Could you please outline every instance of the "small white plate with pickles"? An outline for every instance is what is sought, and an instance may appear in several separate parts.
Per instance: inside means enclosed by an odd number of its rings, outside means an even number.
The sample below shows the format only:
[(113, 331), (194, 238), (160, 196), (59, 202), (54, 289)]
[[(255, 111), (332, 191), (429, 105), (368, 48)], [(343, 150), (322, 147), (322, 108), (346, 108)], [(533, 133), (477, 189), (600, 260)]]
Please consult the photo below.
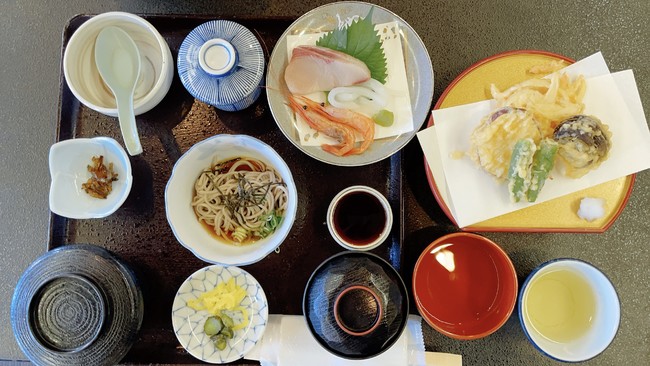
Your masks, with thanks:
[(181, 345), (193, 356), (202, 361), (215, 364), (229, 363), (244, 357), (262, 337), (268, 321), (268, 303), (263, 289), (254, 277), (247, 272), (236, 266), (211, 265), (198, 270), (187, 278), (180, 287), (175, 297), (172, 308), (172, 322), (175, 334)]

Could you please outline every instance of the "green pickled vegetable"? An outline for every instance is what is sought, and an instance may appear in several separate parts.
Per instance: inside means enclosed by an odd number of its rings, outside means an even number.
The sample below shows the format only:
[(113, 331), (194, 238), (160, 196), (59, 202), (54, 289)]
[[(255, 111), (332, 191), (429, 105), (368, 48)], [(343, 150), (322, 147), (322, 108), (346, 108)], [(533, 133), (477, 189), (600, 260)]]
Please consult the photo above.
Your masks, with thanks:
[(394, 113), (388, 110), (384, 109), (382, 109), (373, 116), (372, 118), (376, 124), (381, 125), (379, 126), (387, 127), (391, 126), (394, 122)]
[(227, 342), (226, 336), (220, 333), (212, 337), (213, 342), (216, 348), (220, 350), (224, 350), (226, 348)]
[(215, 316), (212, 316), (207, 318), (204, 324), (204, 331), (206, 335), (211, 336), (215, 335), (221, 332), (223, 328), (223, 324), (220, 318)]
[(533, 161), (534, 154), (536, 150), (536, 146), (533, 140), (529, 138), (517, 141), (513, 149), (508, 174), (508, 185), (511, 201), (518, 202), (524, 197), (525, 197), (531, 182), (531, 168)]
[(220, 334), (225, 336), (228, 339), (232, 339), (234, 335), (234, 330), (233, 332), (232, 328), (226, 327), (224, 327), (221, 332)]
[(234, 322), (231, 317), (225, 314), (221, 314), (220, 316), (211, 316), (207, 318), (204, 324), (204, 333), (209, 336), (211, 340), (217, 349), (222, 350), (226, 348), (228, 339), (232, 339), (234, 336), (234, 329), (233, 331)]
[(557, 154), (559, 145), (554, 141), (550, 139), (544, 139), (540, 144), (538, 151), (534, 154), (531, 172), (531, 181), (530, 186), (527, 192), (527, 198), (528, 202), (535, 202), (550, 172), (553, 167), (556, 154)]
[(234, 322), (232, 319), (232, 318), (225, 314), (221, 314), (221, 320), (222, 320), (224, 325), (226, 328), (230, 328), (234, 327)]

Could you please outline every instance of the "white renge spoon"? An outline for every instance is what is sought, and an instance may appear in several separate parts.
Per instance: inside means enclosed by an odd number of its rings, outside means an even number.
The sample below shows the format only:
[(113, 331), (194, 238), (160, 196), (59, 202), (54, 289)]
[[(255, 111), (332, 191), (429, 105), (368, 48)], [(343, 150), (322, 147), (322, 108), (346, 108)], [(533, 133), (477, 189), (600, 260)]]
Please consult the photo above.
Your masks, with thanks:
[(142, 153), (142, 148), (138, 134), (135, 119), (133, 101), (134, 92), (140, 73), (141, 61), (138, 49), (132, 38), (123, 30), (113, 25), (103, 28), (97, 37), (95, 44), (95, 62), (98, 70), (103, 80), (115, 95), (121, 132), (128, 152), (132, 156)]

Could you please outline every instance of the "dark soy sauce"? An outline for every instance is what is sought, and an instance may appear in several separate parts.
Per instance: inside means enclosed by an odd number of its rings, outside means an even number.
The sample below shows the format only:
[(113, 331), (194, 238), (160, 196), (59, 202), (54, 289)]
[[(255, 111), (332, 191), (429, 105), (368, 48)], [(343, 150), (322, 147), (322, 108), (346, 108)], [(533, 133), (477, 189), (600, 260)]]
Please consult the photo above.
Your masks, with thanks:
[(386, 214), (384, 208), (378, 198), (367, 192), (360, 191), (346, 194), (339, 201), (334, 211), (333, 218), (334, 228), (341, 237), (345, 241), (352, 245), (366, 245), (377, 239), (383, 231), (386, 224)]

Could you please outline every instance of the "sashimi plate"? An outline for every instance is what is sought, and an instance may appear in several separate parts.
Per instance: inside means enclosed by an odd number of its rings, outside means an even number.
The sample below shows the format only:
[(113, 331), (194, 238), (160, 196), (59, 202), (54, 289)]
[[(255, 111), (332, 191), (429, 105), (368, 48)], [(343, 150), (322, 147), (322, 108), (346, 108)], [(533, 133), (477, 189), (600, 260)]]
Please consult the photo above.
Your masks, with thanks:
[[(434, 76), (430, 57), (423, 42), (414, 30), (401, 18), (387, 9), (369, 3), (352, 1), (327, 4), (311, 10), (292, 23), (279, 39), (270, 57), (267, 74), (267, 98), (274, 119), (287, 139), (303, 152), (321, 162), (339, 166), (360, 166), (374, 163), (391, 156), (405, 146), (415, 135), (426, 120), (431, 109), (433, 94)], [(368, 149), (360, 154), (343, 156), (339, 156), (326, 152), (318, 145), (309, 142), (289, 105), (288, 97), (290, 94), (284, 78), (284, 72), (290, 60), (288, 47), (296, 40), (297, 36), (317, 38), (316, 34), (332, 31), (341, 24), (356, 17), (366, 18), (372, 8), (372, 22), (376, 25), (395, 23), (394, 38), (399, 41), (404, 65), (401, 65), (405, 73), (399, 76), (405, 84), (410, 102), (410, 115), (412, 119), (407, 127), (385, 137), (378, 137), (377, 132), (373, 142)], [(396, 117), (395, 125), (405, 122)], [(395, 54), (387, 54), (385, 58), (390, 59)], [(392, 49), (384, 47), (385, 52)]]

